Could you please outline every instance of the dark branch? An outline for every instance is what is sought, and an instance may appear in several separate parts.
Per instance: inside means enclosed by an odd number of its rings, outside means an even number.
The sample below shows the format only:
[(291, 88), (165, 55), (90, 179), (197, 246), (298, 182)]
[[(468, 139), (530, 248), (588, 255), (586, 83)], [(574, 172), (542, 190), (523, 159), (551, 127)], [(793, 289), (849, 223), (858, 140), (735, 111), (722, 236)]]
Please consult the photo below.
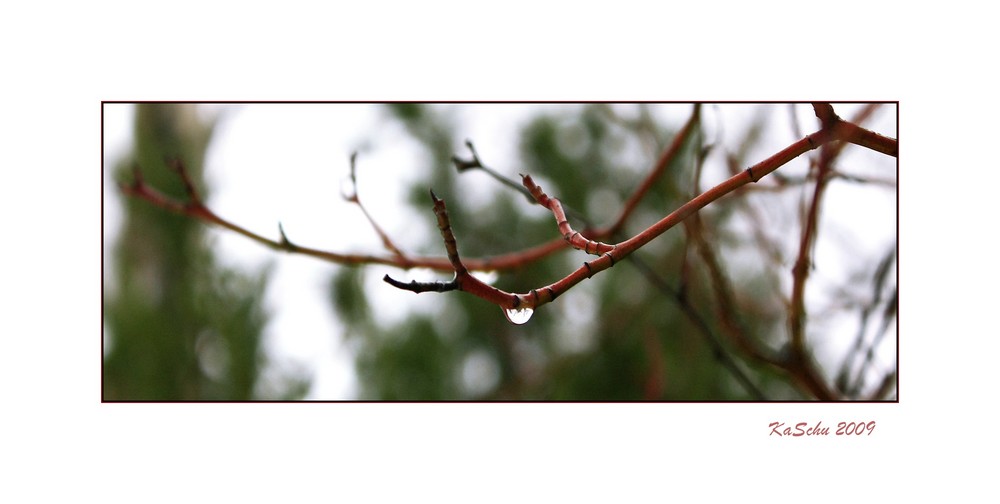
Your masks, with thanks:
[(404, 283), (394, 279), (387, 274), (382, 278), (385, 282), (397, 288), (417, 293), (430, 292), (444, 292), (460, 290), (460, 286), (455, 278), (449, 282), (420, 282), (412, 281)]

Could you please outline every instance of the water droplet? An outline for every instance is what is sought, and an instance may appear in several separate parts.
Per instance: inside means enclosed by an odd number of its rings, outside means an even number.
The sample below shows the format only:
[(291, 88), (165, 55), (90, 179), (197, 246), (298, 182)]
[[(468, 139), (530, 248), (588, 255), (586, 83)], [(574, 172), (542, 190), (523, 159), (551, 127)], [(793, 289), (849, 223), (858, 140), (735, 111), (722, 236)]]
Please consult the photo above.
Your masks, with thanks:
[(479, 280), (487, 284), (491, 285), (495, 283), (499, 277), (499, 273), (495, 270), (488, 270), (484, 271), (471, 271), (470, 273)]
[(523, 308), (521, 309), (505, 309), (504, 313), (506, 317), (511, 323), (519, 325), (526, 323), (530, 318), (533, 313), (533, 309), (529, 308)]

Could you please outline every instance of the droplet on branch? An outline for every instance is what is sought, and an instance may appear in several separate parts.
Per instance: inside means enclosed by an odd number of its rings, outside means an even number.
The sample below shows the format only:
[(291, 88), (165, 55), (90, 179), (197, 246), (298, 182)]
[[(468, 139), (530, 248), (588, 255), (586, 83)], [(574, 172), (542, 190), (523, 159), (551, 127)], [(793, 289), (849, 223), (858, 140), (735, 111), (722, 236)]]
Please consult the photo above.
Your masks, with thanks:
[(506, 317), (511, 323), (519, 325), (525, 324), (530, 318), (533, 313), (533, 309), (529, 308), (522, 308), (520, 309), (505, 309), (503, 310)]

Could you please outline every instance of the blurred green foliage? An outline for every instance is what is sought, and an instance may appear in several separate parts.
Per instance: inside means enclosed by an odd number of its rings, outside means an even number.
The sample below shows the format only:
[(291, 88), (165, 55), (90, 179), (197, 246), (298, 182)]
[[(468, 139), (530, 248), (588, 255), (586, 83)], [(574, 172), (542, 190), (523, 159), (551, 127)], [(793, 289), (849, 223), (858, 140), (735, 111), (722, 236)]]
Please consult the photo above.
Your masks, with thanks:
[[(203, 225), (136, 199), (124, 198), (126, 220), (114, 249), (112, 277), (106, 281), (104, 305), (106, 338), (103, 368), (103, 399), (108, 401), (127, 400), (238, 400), (302, 398), (308, 389), (308, 380), (292, 372), (279, 370), (267, 382), (261, 378), (269, 363), (262, 347), (263, 329), (268, 317), (261, 301), (268, 276), (267, 269), (249, 274), (221, 266), (207, 243)], [(183, 184), (167, 163), (180, 159), (204, 199), (208, 196), (202, 180), (204, 154), (213, 133), (213, 123), (200, 118), (194, 105), (164, 104), (139, 104), (135, 109), (133, 153), (114, 168), (115, 180), (131, 183), (133, 167), (138, 167), (148, 184), (169, 196), (182, 201), (188, 199)]]

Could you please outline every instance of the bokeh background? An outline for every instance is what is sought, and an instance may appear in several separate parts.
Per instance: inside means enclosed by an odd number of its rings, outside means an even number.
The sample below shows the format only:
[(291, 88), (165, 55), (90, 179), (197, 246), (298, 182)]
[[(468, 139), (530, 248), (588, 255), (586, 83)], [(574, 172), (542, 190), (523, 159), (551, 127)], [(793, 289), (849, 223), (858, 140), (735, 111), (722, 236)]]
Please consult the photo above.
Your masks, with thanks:
[[(579, 285), (521, 325), (510, 325), (497, 307), (463, 293), (413, 295), (381, 282), (385, 273), (402, 280), (449, 280), (449, 273), (365, 264), (338, 264), (272, 251), (243, 237), (122, 195), (116, 184), (130, 181), (137, 166), (150, 186), (183, 200), (184, 188), (165, 160), (183, 159), (211, 209), (231, 222), (278, 240), (278, 222), (294, 243), (339, 252), (390, 255), (358, 207), (342, 197), (356, 189), (367, 210), (405, 254), (444, 256), (427, 191), (446, 199), (462, 256), (481, 257), (515, 252), (558, 237), (552, 215), (482, 171), (457, 172), (452, 157), (470, 158), (465, 142), (471, 140), (484, 164), (511, 180), (526, 172), (574, 211), (574, 227), (608, 225), (692, 113), (693, 104), (107, 104), (103, 105), (104, 157), (104, 400), (491, 400), (656, 401), (804, 400), (812, 398), (784, 374), (746, 355), (726, 337), (725, 314), (735, 314), (746, 336), (777, 353), (787, 340), (787, 305), (804, 212), (815, 186), (815, 151), (790, 163), (757, 185), (715, 202), (699, 214), (699, 232), (679, 225), (646, 246), (629, 260)], [(823, 203), (807, 293), (807, 343), (826, 380), (844, 399), (893, 400), (896, 396), (896, 159), (848, 145), (838, 159)], [(623, 229), (631, 236), (699, 193), (819, 127), (809, 104), (702, 104), (696, 131)], [(566, 250), (518, 269), (480, 273), (500, 288), (521, 293), (561, 278), (586, 259), (582, 252)], [(836, 111), (846, 119), (866, 112), (865, 127), (896, 138), (896, 105), (835, 104)], [(724, 274), (736, 306), (721, 306), (711, 280), (713, 269)], [(712, 267), (695, 238), (706, 242), (719, 263)], [(350, 156), (356, 152), (356, 187), (349, 184)]]

